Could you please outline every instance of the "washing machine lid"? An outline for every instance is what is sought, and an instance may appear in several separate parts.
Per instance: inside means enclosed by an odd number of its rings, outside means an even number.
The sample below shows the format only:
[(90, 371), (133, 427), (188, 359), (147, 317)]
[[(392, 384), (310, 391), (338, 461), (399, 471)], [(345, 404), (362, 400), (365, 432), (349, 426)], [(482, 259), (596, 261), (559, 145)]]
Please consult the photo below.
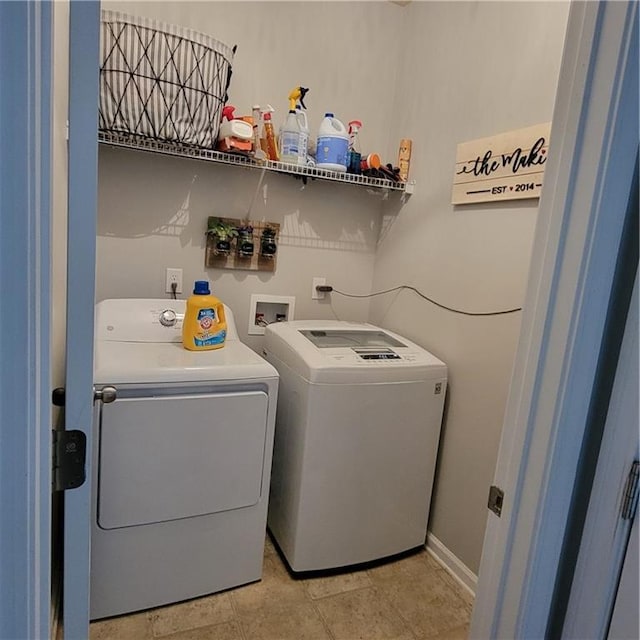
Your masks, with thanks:
[[(232, 312), (225, 305), (225, 310), (228, 332), (224, 347), (215, 350), (194, 352), (184, 349), (181, 343), (181, 329), (185, 306), (185, 300), (121, 299), (102, 301), (96, 305), (94, 363), (94, 384), (130, 384), (183, 382), (227, 381), (266, 378), (275, 378), (279, 375), (272, 366), (238, 339)], [(166, 326), (161, 322), (163, 312), (168, 310), (176, 313), (176, 322)]]
[(265, 356), (276, 359), (289, 367), (311, 382), (328, 383), (362, 382), (386, 382), (446, 378), (447, 369), (444, 363), (420, 346), (392, 332), (369, 324), (337, 321), (294, 321), (269, 325), (265, 332)]
[(319, 349), (338, 348), (350, 348), (383, 353), (387, 350), (397, 347), (406, 347), (407, 345), (384, 331), (373, 328), (348, 328), (338, 327), (340, 328), (308, 329), (299, 329), (300, 333)]

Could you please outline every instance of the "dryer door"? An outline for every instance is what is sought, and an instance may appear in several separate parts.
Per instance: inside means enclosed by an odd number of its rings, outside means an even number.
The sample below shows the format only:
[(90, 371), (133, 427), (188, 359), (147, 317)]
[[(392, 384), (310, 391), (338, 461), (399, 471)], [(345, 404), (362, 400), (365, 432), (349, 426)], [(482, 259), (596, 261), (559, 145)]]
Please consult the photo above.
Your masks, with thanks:
[(255, 505), (261, 498), (266, 433), (268, 398), (266, 393), (259, 391), (182, 395), (184, 396), (124, 398), (102, 406), (100, 425), (98, 524), (101, 528), (110, 529), (161, 522)]

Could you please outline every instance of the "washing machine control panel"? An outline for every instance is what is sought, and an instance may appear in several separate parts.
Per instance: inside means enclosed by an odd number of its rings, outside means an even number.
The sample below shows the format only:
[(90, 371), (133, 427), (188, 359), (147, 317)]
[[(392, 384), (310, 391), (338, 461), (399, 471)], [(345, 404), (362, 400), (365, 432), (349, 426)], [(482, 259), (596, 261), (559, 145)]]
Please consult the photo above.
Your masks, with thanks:
[(354, 348), (355, 353), (364, 360), (398, 360), (402, 357), (392, 350), (388, 349)]
[(359, 366), (376, 365), (387, 365), (400, 364), (414, 362), (419, 359), (413, 352), (401, 353), (388, 349), (372, 349), (350, 348), (348, 349), (342, 349), (332, 353), (325, 353), (324, 356), (343, 365), (355, 365)]
[[(321, 328), (309, 328), (293, 329), (311, 343), (316, 349), (318, 366), (325, 366), (330, 361), (338, 366), (355, 366), (359, 368), (374, 367), (397, 367), (409, 364), (417, 365), (425, 362), (424, 352), (417, 347), (407, 344), (394, 336), (380, 329), (374, 328), (356, 328), (349, 326), (341, 329)], [(300, 343), (300, 348), (309, 351), (307, 343)], [(323, 359), (325, 364), (321, 365)]]

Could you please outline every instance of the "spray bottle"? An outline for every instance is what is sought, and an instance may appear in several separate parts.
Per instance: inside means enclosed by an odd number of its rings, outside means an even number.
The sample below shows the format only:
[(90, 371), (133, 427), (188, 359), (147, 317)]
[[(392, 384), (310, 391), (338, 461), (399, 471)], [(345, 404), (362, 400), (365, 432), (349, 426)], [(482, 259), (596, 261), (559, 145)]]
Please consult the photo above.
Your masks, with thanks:
[(359, 131), (362, 126), (362, 121), (354, 120), (348, 123), (349, 143), (347, 161), (347, 172), (355, 174), (361, 174), (361, 154), (358, 136)]
[(281, 129), (280, 140), (280, 153), (281, 161), (292, 164), (302, 165), (306, 165), (307, 159), (307, 151), (309, 134), (305, 114), (296, 110), (297, 101), (299, 101), (302, 108), (306, 109), (304, 102), (304, 98), (309, 89), (299, 86), (293, 89), (288, 96), (289, 102), (289, 111), (286, 119)]
[(304, 166), (307, 162), (309, 147), (309, 130), (306, 110), (305, 112), (302, 107), (298, 102), (296, 105), (296, 116), (300, 130), (302, 142), (302, 146), (304, 150), (304, 156), (302, 159), (302, 163)]
[(304, 99), (310, 88), (305, 88), (301, 86), (294, 88), (290, 93), (288, 97), (289, 103), (289, 110), (295, 110), (298, 102), (304, 110), (306, 109), (306, 105), (304, 105)]
[(231, 105), (227, 105), (223, 108), (222, 117), (222, 121), (219, 128), (218, 139), (216, 147), (218, 150), (226, 152), (233, 151), (242, 151), (246, 152), (251, 151), (252, 143), (252, 125), (243, 118), (234, 116), (235, 107)]
[(308, 133), (308, 127), (306, 115), (306, 105), (304, 105), (304, 99), (309, 90), (309, 89), (301, 86), (296, 88), (288, 95), (290, 110), (293, 104), (294, 106), (300, 126)]
[(264, 127), (263, 136), (261, 143), (262, 150), (266, 153), (267, 158), (272, 161), (279, 161), (279, 155), (274, 132), (272, 120), (273, 107), (267, 104), (267, 107), (262, 110)]
[(262, 123), (262, 113), (259, 105), (255, 104), (252, 108), (253, 145), (253, 149), (254, 159), (259, 162), (262, 162), (267, 159), (267, 154), (261, 147), (260, 135)]

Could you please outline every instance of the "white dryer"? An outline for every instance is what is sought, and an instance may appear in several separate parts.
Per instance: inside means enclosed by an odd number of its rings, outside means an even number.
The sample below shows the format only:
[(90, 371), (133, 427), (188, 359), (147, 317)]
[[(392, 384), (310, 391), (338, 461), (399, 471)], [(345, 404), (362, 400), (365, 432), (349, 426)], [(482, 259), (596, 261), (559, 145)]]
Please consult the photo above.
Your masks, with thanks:
[[(225, 306), (228, 334), (224, 349), (194, 353), (183, 349), (180, 340), (185, 301), (124, 299), (103, 301), (96, 306), (94, 387), (103, 391), (104, 401), (97, 403), (94, 417), (90, 611), (92, 620), (184, 600), (261, 579), (278, 381), (277, 371), (238, 339), (232, 312)], [(116, 400), (107, 403), (113, 393), (108, 388), (116, 389)]]
[(424, 545), (447, 381), (447, 366), (421, 347), (393, 333), (368, 324), (328, 321), (296, 321), (269, 325), (265, 332), (264, 356), (280, 373), (280, 380), (268, 526), (293, 571), (317, 570), (346, 566), (381, 558)]

